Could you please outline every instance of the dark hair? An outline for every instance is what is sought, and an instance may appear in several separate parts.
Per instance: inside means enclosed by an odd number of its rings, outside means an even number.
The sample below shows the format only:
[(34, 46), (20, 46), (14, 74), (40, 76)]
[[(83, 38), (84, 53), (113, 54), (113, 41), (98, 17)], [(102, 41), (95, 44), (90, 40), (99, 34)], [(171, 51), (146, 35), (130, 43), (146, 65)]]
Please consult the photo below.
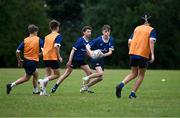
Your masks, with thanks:
[(109, 30), (111, 30), (111, 26), (107, 25), (105, 25), (102, 27), (102, 31), (105, 30), (111, 31)]
[(151, 23), (152, 21), (150, 20), (152, 20), (150, 15), (147, 13), (145, 13), (145, 15), (144, 13), (142, 17), (141, 15), (141, 23)]
[(28, 32), (31, 34), (35, 33), (33, 32), (38, 32), (39, 28), (35, 25), (34, 24), (30, 24), (28, 27)]
[(60, 24), (57, 20), (52, 20), (51, 22), (50, 20), (49, 26), (51, 30), (54, 30), (61, 25)]
[(87, 31), (88, 30), (92, 30), (92, 27), (88, 26), (84, 26), (82, 29), (82, 33)]

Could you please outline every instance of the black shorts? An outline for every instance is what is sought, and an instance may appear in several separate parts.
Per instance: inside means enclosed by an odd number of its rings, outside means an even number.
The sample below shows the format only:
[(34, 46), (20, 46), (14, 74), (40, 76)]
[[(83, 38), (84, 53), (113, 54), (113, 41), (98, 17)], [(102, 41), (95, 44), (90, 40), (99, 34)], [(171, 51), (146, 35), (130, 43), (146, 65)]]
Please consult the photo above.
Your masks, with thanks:
[(31, 75), (35, 72), (38, 65), (38, 62), (33, 60), (24, 59), (23, 66), (27, 75)]
[(55, 60), (44, 60), (45, 67), (50, 67), (52, 69), (57, 69), (61, 66), (59, 66), (59, 61)]
[(148, 67), (148, 60), (146, 59), (134, 59), (130, 57), (130, 66), (133, 67), (146, 68)]
[(99, 59), (91, 59), (91, 65), (94, 70), (97, 68), (95, 67), (101, 67), (104, 72), (104, 59), (102, 58)]
[(74, 68), (79, 68), (84, 65), (88, 65), (87, 64), (84, 60), (72, 60), (72, 62), (71, 67)]

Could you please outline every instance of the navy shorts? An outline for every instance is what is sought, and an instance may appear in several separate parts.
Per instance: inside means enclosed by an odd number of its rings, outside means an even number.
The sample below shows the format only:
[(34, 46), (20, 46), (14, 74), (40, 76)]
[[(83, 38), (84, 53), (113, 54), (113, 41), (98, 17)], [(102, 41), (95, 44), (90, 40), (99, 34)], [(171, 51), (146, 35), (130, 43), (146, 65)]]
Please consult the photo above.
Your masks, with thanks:
[(74, 68), (79, 68), (84, 65), (88, 65), (87, 64), (84, 60), (72, 60), (72, 62), (71, 67)]
[(27, 75), (31, 75), (35, 72), (38, 65), (38, 62), (33, 60), (24, 59), (23, 64), (23, 66)]
[(59, 61), (55, 60), (44, 60), (45, 67), (50, 67), (52, 69), (57, 69), (61, 66), (59, 66)]
[(102, 58), (98, 58), (100, 59), (91, 59), (91, 65), (94, 70), (97, 68), (95, 67), (101, 67), (104, 72), (104, 59)]
[(131, 58), (130, 56), (130, 63), (129, 63), (131, 67), (136, 67), (143, 68), (147, 68), (149, 63), (148, 64), (148, 59), (141, 59)]

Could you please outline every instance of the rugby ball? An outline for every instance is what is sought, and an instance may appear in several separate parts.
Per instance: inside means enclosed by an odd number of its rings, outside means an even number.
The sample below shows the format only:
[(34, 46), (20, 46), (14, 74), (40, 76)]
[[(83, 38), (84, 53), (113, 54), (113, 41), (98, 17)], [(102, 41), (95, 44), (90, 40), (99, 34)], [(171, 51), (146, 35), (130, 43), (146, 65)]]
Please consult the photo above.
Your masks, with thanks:
[(103, 56), (103, 52), (102, 54), (101, 50), (98, 49), (93, 51), (91, 56), (93, 59), (97, 59), (102, 57)]

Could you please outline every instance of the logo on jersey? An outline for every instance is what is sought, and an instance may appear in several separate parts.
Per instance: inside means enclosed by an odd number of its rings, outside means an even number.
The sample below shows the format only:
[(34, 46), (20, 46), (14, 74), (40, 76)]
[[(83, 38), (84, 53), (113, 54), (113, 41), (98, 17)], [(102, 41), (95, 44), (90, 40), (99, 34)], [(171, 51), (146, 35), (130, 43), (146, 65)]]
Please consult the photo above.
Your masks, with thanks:
[(99, 64), (100, 63), (96, 63), (97, 67)]

